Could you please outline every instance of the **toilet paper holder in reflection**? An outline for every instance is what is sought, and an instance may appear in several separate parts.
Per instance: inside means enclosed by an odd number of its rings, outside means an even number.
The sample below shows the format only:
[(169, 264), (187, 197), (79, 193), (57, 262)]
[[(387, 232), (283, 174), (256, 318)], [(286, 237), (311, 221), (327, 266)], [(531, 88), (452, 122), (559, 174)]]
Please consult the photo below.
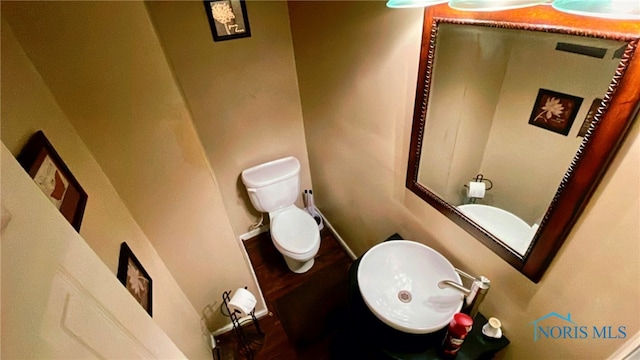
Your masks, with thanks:
[[(474, 182), (484, 182), (488, 183), (488, 185), (485, 190), (486, 191), (491, 190), (493, 187), (493, 182), (490, 180), (486, 178), (484, 178), (483, 174), (479, 174), (473, 179), (471, 180)], [(476, 198), (471, 197), (469, 199), (471, 203), (475, 203)], [(465, 188), (469, 188), (469, 185), (465, 184), (464, 186)]]
[[(479, 174), (473, 179), (472, 179), (473, 181), (478, 182), (488, 182), (489, 184), (489, 186), (485, 189), (488, 190), (492, 189), (493, 185), (492, 181), (486, 178), (484, 178), (483, 174)], [(465, 184), (464, 187), (468, 187), (469, 186)]]

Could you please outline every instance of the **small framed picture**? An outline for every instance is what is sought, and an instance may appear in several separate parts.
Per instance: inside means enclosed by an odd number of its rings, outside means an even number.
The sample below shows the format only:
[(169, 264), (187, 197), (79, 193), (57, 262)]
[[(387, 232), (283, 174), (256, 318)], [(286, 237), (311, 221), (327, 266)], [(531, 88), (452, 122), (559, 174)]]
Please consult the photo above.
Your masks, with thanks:
[(88, 196), (53, 147), (42, 131), (37, 131), (29, 140), (18, 156), (17, 160), (51, 202), (78, 232), (79, 231), (87, 201)]
[(569, 132), (578, 112), (583, 100), (583, 98), (544, 89), (540, 89), (534, 104), (529, 121), (529, 124), (537, 126), (566, 136)]
[(150, 316), (152, 316), (152, 279), (143, 267), (126, 243), (122, 242), (120, 250), (117, 277), (133, 297), (137, 300)]
[(250, 28), (246, 8), (245, 0), (214, 0), (212, 1), (204, 1), (205, 9), (209, 22), (214, 41), (221, 41), (247, 37), (251, 36)]

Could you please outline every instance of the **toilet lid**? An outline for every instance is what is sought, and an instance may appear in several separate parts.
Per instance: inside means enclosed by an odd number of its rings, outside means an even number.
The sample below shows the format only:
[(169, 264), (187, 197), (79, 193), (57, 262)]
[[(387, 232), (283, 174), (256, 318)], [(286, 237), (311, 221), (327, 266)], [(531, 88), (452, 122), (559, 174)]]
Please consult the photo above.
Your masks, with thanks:
[(294, 206), (277, 214), (271, 223), (271, 232), (272, 240), (285, 250), (293, 253), (302, 254), (311, 251), (316, 245), (319, 240), (319, 230), (317, 224), (311, 215), (299, 208)]

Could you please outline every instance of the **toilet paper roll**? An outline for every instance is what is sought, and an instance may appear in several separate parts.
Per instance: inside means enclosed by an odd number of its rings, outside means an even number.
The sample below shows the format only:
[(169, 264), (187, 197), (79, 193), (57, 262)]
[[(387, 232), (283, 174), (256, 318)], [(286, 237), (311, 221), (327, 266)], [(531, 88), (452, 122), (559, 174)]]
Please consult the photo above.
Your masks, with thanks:
[(468, 183), (467, 188), (467, 197), (472, 198), (484, 198), (486, 190), (486, 186), (484, 182), (477, 182), (473, 181)]
[(251, 313), (255, 307), (257, 301), (254, 295), (249, 291), (243, 288), (238, 288), (227, 304), (231, 313), (237, 312), (240, 317), (244, 317)]

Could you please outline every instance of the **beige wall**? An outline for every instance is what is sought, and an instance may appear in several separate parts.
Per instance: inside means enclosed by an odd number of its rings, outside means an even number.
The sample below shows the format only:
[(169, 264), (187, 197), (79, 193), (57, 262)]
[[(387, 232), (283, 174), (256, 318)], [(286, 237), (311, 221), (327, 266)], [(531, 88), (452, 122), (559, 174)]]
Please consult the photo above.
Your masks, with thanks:
[[(500, 36), (479, 36), (475, 27), (461, 28), (451, 24), (443, 24), (438, 36), (435, 64), (436, 69), (431, 87), (425, 126), (425, 139), (423, 143), (418, 180), (421, 184), (428, 184), (428, 188), (452, 204), (461, 205), (467, 200), (464, 185), (483, 171), (481, 166), (487, 142), (490, 137), (493, 121), (508, 62), (509, 47)], [(444, 119), (444, 121), (432, 121), (432, 119)]]
[[(189, 358), (210, 358), (210, 351), (207, 346), (207, 339), (200, 326), (200, 316), (127, 208), (101, 167), (74, 128), (52, 93), (25, 54), (5, 18), (10, 13), (2, 3), (2, 66), (1, 129), (2, 141), (13, 156), (17, 155), (27, 139), (38, 129), (42, 129), (52, 144), (89, 196), (80, 234), (104, 264), (92, 263), (98, 270), (102, 266), (111, 270), (113, 280), (117, 272), (120, 242), (126, 241), (152, 278), (154, 287), (153, 310), (153, 320)], [(36, 311), (31, 308), (32, 321), (23, 317), (18, 318), (20, 324), (12, 324), (13, 317), (7, 317), (7, 312), (17, 316), (18, 310), (3, 298), (3, 336), (11, 336), (28, 322), (34, 327), (38, 320)], [(16, 268), (8, 268), (13, 261), (3, 261), (3, 296), (11, 296), (11, 288), (29, 286), (5, 281)], [(48, 242), (52, 229), (45, 238), (34, 238), (28, 229), (16, 229), (16, 221), (12, 232), (19, 238), (26, 236), (35, 241), (47, 241), (43, 248), (52, 251), (48, 246), (55, 246)], [(122, 309), (129, 312), (145, 312), (137, 304), (131, 303), (135, 308)], [(5, 187), (3, 180), (2, 193), (10, 193), (17, 190)], [(26, 203), (23, 212), (33, 214), (37, 211), (24, 210), (35, 204)], [(38, 268), (42, 263), (35, 260), (35, 264), (28, 264), (32, 268)], [(13, 252), (3, 251), (3, 256), (12, 256)], [(57, 239), (61, 240), (65, 236), (63, 231)], [(77, 241), (78, 235), (67, 241)], [(18, 336), (27, 343), (30, 339)], [(2, 246), (11, 244), (3, 240)], [(29, 299), (15, 299), (11, 300), (31, 301)], [(13, 292), (15, 297), (23, 292)], [(134, 318), (147, 315), (136, 314)], [(5, 171), (3, 167), (2, 174), (4, 181)], [(107, 302), (113, 299), (98, 299)], [(56, 224), (55, 229), (64, 227)], [(93, 256), (86, 261), (93, 262)], [(65, 222), (61, 217), (56, 220)]]
[[(552, 311), (572, 314), (573, 319), (589, 325), (627, 325), (627, 334), (637, 334), (640, 290), (638, 165), (640, 154), (637, 123), (591, 202), (540, 284), (533, 284), (474, 239), (404, 188), (423, 12), (415, 9), (387, 9), (382, 2), (290, 2), (290, 31), (284, 2), (247, 2), (253, 37), (218, 43), (212, 41), (201, 1), (174, 3), (104, 2), (3, 4), (2, 139), (13, 153), (37, 127), (52, 128), (64, 123), (46, 116), (51, 109), (64, 114), (79, 136), (62, 136), (55, 143), (65, 159), (82, 143), (100, 168), (195, 308), (218, 299), (221, 292), (252, 281), (236, 240), (256, 218), (238, 178), (242, 169), (272, 158), (293, 154), (303, 162), (303, 188), (311, 185), (307, 163), (311, 166), (318, 206), (358, 255), (395, 232), (434, 247), (463, 269), (490, 277), (494, 285), (481, 311), (502, 319), (511, 343), (504, 355), (508, 358), (603, 358), (620, 345), (621, 340), (553, 340), (533, 342), (531, 321)], [(41, 76), (43, 84), (32, 88), (19, 76), (5, 70), (5, 17), (29, 59), (18, 63)], [(110, 242), (87, 240), (113, 271), (115, 247), (122, 240), (119, 232)], [(90, 215), (103, 209), (88, 209), (81, 235), (103, 236), (109, 232)], [(14, 111), (6, 112), (6, 94), (10, 95)], [(602, 267), (593, 259), (596, 253), (600, 263), (623, 265)], [(10, 62), (20, 57), (14, 51), (7, 56)], [(301, 94), (296, 93), (295, 65)], [(82, 176), (81, 182), (92, 183), (91, 176)]]
[(508, 359), (539, 358), (605, 358), (622, 344), (623, 340), (533, 340), (533, 321), (553, 311), (563, 314), (570, 313), (573, 320), (587, 326), (625, 326), (629, 338), (639, 331), (640, 295), (640, 231), (638, 222), (640, 207), (639, 180), (640, 144), (637, 121), (600, 186), (543, 279), (537, 284), (533, 283), (404, 187), (422, 21), (422, 11), (418, 9), (387, 9), (382, 2), (291, 2), (289, 7), (311, 170), (320, 208), (355, 252), (360, 254), (395, 232), (433, 247), (449, 258), (453, 264), (474, 274), (488, 276), (492, 281), (492, 289), (480, 310), (487, 316), (496, 316), (502, 320), (506, 334), (512, 342), (503, 354)]
[[(1, 234), (2, 240), (2, 347), (0, 356), (4, 359), (88, 359), (92, 358), (115, 359), (151, 358), (156, 359), (210, 359), (210, 352), (198, 326), (198, 316), (156, 255), (149, 251), (148, 240), (129, 242), (154, 276), (153, 284), (166, 290), (157, 297), (156, 315), (153, 319), (148, 315), (84, 240), (61, 214), (19, 164), (5, 145), (1, 144), (2, 189), (0, 193), (3, 213)], [(167, 302), (176, 302), (171, 312), (165, 311)], [(126, 230), (125, 221), (114, 226), (119, 230)], [(10, 221), (5, 222), (5, 210), (10, 214)], [(96, 181), (89, 187), (96, 192)], [(76, 153), (86, 153), (85, 148)], [(109, 194), (101, 191), (100, 195)]]
[[(42, 77), (37, 87), (26, 86), (22, 75), (5, 68), (5, 56), (11, 62), (22, 50), (17, 46), (3, 54), (2, 103), (2, 138), (13, 153), (17, 153), (28, 136), (39, 128), (53, 129), (58, 122), (68, 121), (79, 137), (59, 137), (51, 133), (53, 143), (72, 152), (80, 141), (84, 143), (141, 229), (165, 264), (198, 313), (211, 314), (209, 305), (220, 305), (222, 292), (246, 286), (257, 295), (257, 286), (245, 261), (241, 245), (231, 226), (221, 195), (221, 190), (210, 167), (194, 128), (190, 112), (175, 81), (143, 2), (2, 2), (2, 17), (11, 27), (24, 52), (16, 64)], [(81, 233), (103, 260), (115, 272), (119, 242), (131, 240), (127, 235), (113, 232), (100, 216), (100, 211), (111, 211), (107, 204), (99, 204), (95, 193), (89, 189), (89, 207)], [(209, 326), (214, 329), (228, 321), (215, 310)], [(63, 119), (54, 121), (48, 115), (48, 108), (55, 108)], [(35, 95), (40, 90), (51, 93), (48, 98)]]
[[(291, 155), (296, 156), (301, 162), (301, 189), (311, 188), (301, 109), (286, 2), (278, 1), (247, 1), (247, 10), (252, 32), (251, 37), (219, 42), (213, 41), (202, 3), (197, 1), (175, 2), (159, 1), (145, 3), (178, 83), (183, 93), (208, 159), (216, 173), (219, 188), (231, 223), (237, 235), (247, 232), (250, 225), (258, 220), (259, 214), (252, 206), (240, 178), (242, 170), (267, 161)], [(301, 196), (297, 204), (302, 205)]]

